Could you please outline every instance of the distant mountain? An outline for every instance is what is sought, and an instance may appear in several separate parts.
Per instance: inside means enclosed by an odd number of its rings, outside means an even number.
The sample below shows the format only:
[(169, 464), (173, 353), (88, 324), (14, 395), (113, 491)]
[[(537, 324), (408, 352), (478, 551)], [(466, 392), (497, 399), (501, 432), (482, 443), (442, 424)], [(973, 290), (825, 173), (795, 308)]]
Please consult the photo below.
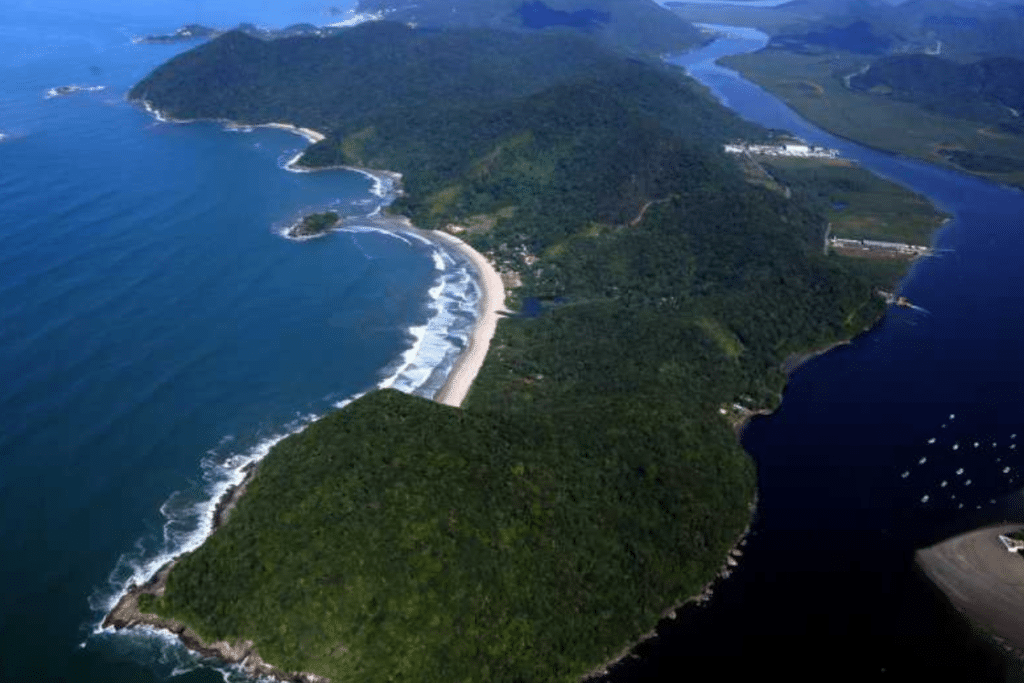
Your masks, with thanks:
[[(229, 119), (245, 123), (286, 121), (321, 131), (328, 137), (305, 152), (302, 162), (315, 167), (340, 164), (409, 170), (404, 180), (407, 194), (399, 203), (445, 190), (467, 173), (467, 158), (477, 163), (521, 134), (543, 149), (555, 146), (547, 134), (554, 127), (583, 135), (598, 119), (623, 126), (637, 117), (636, 132), (621, 139), (627, 150), (613, 153), (619, 161), (643, 148), (643, 136), (660, 125), (717, 150), (726, 139), (757, 134), (734, 116), (714, 114), (703, 96), (661, 65), (615, 55), (587, 36), (478, 29), (445, 30), (415, 29), (385, 20), (359, 25), (329, 38), (293, 38), (265, 42), (234, 31), (169, 60), (131, 90), (130, 98), (147, 101), (170, 117), (182, 119)], [(678, 178), (678, 173), (662, 172), (675, 163), (676, 148), (643, 152), (645, 172), (636, 172), (629, 188), (592, 183), (600, 190), (586, 198), (591, 206), (606, 207), (606, 214), (621, 222), (645, 200), (663, 191), (651, 178)], [(525, 182), (522, 174), (499, 181), (496, 162), (488, 162), (489, 171), (480, 191), (466, 192), (463, 204), (480, 203), (476, 210), (491, 210), (488, 197), (499, 196), (492, 184)], [(404, 206), (421, 225), (442, 212), (424, 207)], [(522, 154), (525, 142), (518, 142), (496, 158)], [(587, 106), (571, 116), (567, 101), (586, 102)], [(502, 173), (522, 173), (511, 161)], [(553, 205), (566, 205), (557, 192), (550, 198)], [(585, 173), (597, 175), (596, 164), (588, 165)]]
[(756, 26), (774, 37), (776, 47), (805, 52), (832, 50), (869, 54), (923, 52), (954, 56), (961, 60), (1000, 56), (1024, 57), (1024, 0), (1008, 2), (971, 2), (963, 0), (911, 0), (898, 4), (882, 0), (794, 0), (775, 7), (751, 7), (747, 5), (700, 5), (681, 3), (668, 3), (679, 15), (691, 21)]
[(876, 61), (863, 73), (850, 78), (850, 88), (915, 103), (940, 113), (997, 124), (1018, 132), (1024, 127), (1017, 122), (1024, 107), (1024, 61), (1005, 57), (984, 59), (973, 63), (963, 64), (933, 56), (917, 54), (889, 56)]
[(820, 48), (828, 50), (840, 50), (848, 52), (870, 54), (883, 54), (891, 50), (897, 43), (897, 39), (890, 36), (876, 34), (871, 23), (864, 21), (857, 21), (845, 26), (825, 26), (820, 30), (797, 34), (779, 34), (772, 39), (772, 46), (798, 51), (805, 51), (809, 48)]
[(907, 49), (927, 47), (935, 51), (979, 56), (1024, 55), (1024, 4), (981, 2), (965, 2), (961, 0), (912, 0), (896, 5), (880, 0), (799, 0), (785, 5), (787, 11), (800, 11), (818, 20), (823, 14), (832, 25), (855, 21), (868, 23), (875, 35), (899, 36)]
[(510, 30), (545, 31), (576, 31), (588, 33), (625, 50), (653, 53), (684, 49), (700, 43), (703, 39), (699, 29), (651, 0), (420, 0), (414, 3), (403, 0), (359, 0), (357, 12), (384, 16), (388, 19), (421, 27), (486, 27)]

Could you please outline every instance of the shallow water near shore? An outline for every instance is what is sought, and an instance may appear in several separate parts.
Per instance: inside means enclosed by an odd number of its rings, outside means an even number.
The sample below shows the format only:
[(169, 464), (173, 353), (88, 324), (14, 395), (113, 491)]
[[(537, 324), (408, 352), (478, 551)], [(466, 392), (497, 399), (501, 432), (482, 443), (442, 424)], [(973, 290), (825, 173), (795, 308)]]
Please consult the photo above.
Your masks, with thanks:
[[(381, 206), (372, 177), (347, 170), (292, 174), (283, 168), (307, 143), (301, 136), (273, 129), (227, 129), (222, 123), (165, 124), (123, 99), (130, 86), (187, 45), (135, 45), (133, 36), (172, 32), (189, 21), (225, 28), (244, 21), (270, 26), (336, 20), (314, 6), (255, 9), (248, 3), (224, 0), (185, 7), (156, 3), (50, 3), (15, 2), (1, 15), (0, 206), (4, 207), (0, 228), (0, 455), (0, 681), (221, 680), (221, 673), (197, 664), (173, 639), (157, 634), (115, 635), (95, 632), (100, 617), (129, 582), (140, 580), (171, 556), (203, 540), (217, 495), (242, 477), (240, 468), (265, 454), (274, 442), (355, 395), (381, 385), (430, 397), (443, 380), (472, 328), (477, 290), (465, 261), (419, 236), (380, 229), (379, 218), (363, 219)], [(280, 234), (303, 213), (327, 207), (349, 217), (344, 231), (299, 243)], [(106, 86), (46, 99), (48, 89), (63, 85)]]

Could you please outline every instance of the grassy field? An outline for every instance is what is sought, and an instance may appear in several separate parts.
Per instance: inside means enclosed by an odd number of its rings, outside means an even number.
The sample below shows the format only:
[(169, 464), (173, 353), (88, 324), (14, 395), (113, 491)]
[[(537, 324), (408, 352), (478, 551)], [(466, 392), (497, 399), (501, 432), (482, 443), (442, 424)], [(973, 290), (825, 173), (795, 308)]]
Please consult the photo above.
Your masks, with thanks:
[(844, 87), (843, 76), (853, 73), (870, 62), (870, 57), (840, 53), (811, 55), (773, 49), (767, 49), (754, 53), (723, 58), (720, 63), (770, 91), (807, 119), (832, 133), (878, 149), (895, 152), (945, 166), (956, 168), (1003, 183), (1024, 187), (1024, 171), (990, 172), (955, 164), (954, 159), (994, 157), (1024, 164), (1024, 137), (999, 132), (976, 122), (939, 115), (912, 104), (891, 100), (881, 96), (854, 92)]
[(756, 162), (760, 167), (778, 183), (790, 188), (792, 192), (817, 204), (826, 215), (832, 227), (832, 236), (853, 239), (870, 239), (901, 242), (926, 246), (931, 243), (931, 235), (948, 216), (938, 210), (924, 197), (874, 174), (848, 161), (842, 160), (773, 157)]

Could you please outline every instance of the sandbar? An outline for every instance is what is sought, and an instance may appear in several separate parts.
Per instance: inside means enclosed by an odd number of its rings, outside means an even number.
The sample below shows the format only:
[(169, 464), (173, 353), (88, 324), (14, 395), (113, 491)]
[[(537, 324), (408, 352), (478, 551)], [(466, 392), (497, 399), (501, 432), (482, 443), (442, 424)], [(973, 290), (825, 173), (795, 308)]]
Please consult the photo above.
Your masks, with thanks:
[(915, 552), (916, 563), (958, 610), (978, 626), (991, 634), (1007, 649), (1024, 653), (1024, 558), (1007, 550), (998, 537), (1023, 528), (1022, 524), (1005, 524), (987, 527), (953, 537), (947, 540)]

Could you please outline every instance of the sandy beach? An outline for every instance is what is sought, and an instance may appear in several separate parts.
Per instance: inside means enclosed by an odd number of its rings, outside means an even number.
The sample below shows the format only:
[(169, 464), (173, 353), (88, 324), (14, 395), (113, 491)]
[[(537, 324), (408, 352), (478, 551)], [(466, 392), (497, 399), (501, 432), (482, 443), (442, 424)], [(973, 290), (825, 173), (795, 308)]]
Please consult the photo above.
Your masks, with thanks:
[(478, 312), (479, 316), (468, 346), (456, 362), (444, 384), (435, 395), (434, 400), (445, 405), (458, 407), (462, 404), (483, 364), (496, 329), (499, 316), (509, 312), (505, 307), (505, 292), (503, 282), (495, 269), (484, 256), (456, 237), (442, 232), (437, 232), (432, 235), (445, 244), (465, 255), (479, 272), (479, 282), (482, 289)]
[(272, 123), (253, 125), (254, 128), (271, 128), (288, 131), (302, 136), (312, 144), (319, 142), (325, 139), (325, 135), (312, 129), (298, 127), (290, 124), (274, 122)]

